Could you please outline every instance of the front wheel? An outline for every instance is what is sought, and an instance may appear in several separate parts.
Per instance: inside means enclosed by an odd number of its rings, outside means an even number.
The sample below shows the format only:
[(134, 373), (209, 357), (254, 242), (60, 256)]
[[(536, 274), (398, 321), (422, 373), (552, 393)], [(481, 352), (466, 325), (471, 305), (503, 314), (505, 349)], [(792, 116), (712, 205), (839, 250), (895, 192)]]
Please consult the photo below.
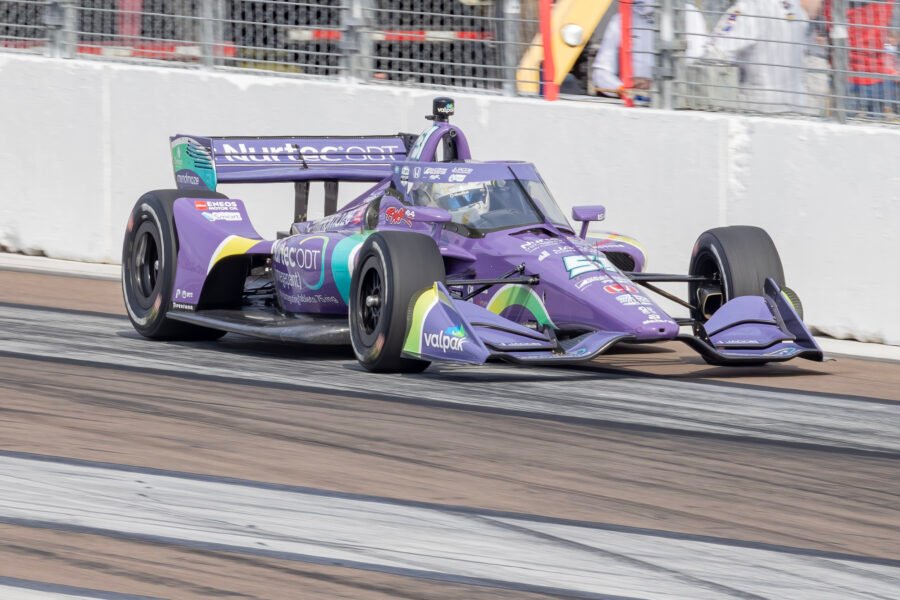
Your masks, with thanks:
[(368, 237), (360, 249), (352, 277), (349, 313), (351, 340), (355, 355), (363, 367), (372, 372), (420, 372), (429, 366), (430, 362), (402, 357), (402, 349), (406, 334), (410, 303), (416, 293), (438, 281), (443, 281), (445, 274), (443, 260), (433, 239), (423, 234), (388, 231), (375, 233)]
[(693, 306), (691, 316), (698, 322), (705, 322), (725, 303), (737, 297), (749, 295), (764, 296), (765, 279), (772, 277), (782, 290), (789, 290), (788, 298), (799, 313), (802, 309), (796, 294), (785, 287), (785, 278), (780, 256), (770, 236), (761, 228), (749, 226), (730, 226), (708, 230), (699, 237), (693, 249), (689, 271), (690, 275), (697, 275), (712, 279), (709, 283), (693, 282), (689, 283), (689, 297)]

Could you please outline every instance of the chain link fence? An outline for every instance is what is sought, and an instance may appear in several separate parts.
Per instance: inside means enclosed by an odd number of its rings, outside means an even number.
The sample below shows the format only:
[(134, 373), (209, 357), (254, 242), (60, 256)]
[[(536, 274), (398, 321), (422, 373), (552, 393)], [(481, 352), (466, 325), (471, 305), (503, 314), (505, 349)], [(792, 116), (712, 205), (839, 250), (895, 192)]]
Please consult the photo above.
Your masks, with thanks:
[(427, 3), (404, 0), (380, 0), (365, 7), (363, 14), (364, 26), (363, 37), (367, 42), (361, 54), (365, 59), (362, 69), (364, 77), (406, 84), (496, 89), (502, 85), (503, 76), (497, 41), (501, 36), (501, 21), (494, 13), (494, 4), (463, 4), (455, 0), (437, 0)]
[(5, 50), (43, 53), (49, 41), (49, 31), (47, 21), (47, 3), (30, 0), (0, 0), (0, 48)]
[(55, 56), (146, 62), (161, 61), (174, 65), (201, 65), (323, 77), (349, 76), (369, 81), (512, 92), (519, 59), (533, 42), (538, 26), (536, 0), (44, 0), (0, 0), (0, 48), (35, 52)]
[[(484, 93), (540, 94), (542, 43), (539, 33), (538, 0), (0, 0), (0, 49), (69, 58), (78, 57), (355, 80), (364, 82), (477, 90)], [(621, 0), (622, 11), (613, 2), (600, 23), (586, 26), (593, 43), (580, 42), (585, 49), (561, 84), (564, 92), (629, 99), (638, 106), (799, 116), (898, 123), (900, 10), (895, 0)], [(630, 84), (623, 83), (623, 59), (631, 65)], [(623, 10), (629, 10), (630, 34), (623, 32)], [(630, 53), (620, 54), (624, 34), (630, 39)], [(561, 39), (574, 24), (558, 23)], [(574, 0), (562, 5), (602, 0)]]
[[(693, 59), (682, 53), (674, 57), (673, 95), (676, 107), (709, 110), (822, 117), (840, 121), (849, 119), (893, 123), (900, 122), (897, 43), (900, 36), (900, 8), (895, 0), (856, 1), (842, 0), (739, 0), (724, 10), (701, 10), (710, 28), (706, 33), (693, 33), (705, 38), (703, 55)], [(676, 8), (675, 40), (684, 39), (692, 33), (685, 25), (686, 9)]]

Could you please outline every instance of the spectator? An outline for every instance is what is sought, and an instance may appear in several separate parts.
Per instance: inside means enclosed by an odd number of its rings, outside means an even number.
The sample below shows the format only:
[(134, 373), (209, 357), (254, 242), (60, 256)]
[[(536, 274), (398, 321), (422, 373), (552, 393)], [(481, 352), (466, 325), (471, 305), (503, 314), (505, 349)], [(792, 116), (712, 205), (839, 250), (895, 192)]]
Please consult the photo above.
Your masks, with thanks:
[[(897, 100), (897, 82), (878, 75), (898, 75), (894, 58), (900, 21), (900, 11), (893, 0), (867, 1), (850, 0), (847, 12), (849, 69), (853, 72), (848, 79), (848, 93), (851, 98), (847, 103), (848, 110), (853, 113), (863, 113), (870, 117), (879, 117), (887, 112), (896, 111), (894, 104)], [(826, 7), (826, 20), (832, 24), (832, 7), (830, 1)]]
[[(651, 90), (655, 59), (654, 36), (657, 29), (655, 7), (646, 0), (634, 0), (632, 11), (632, 54), (633, 90)], [(620, 15), (616, 13), (611, 19), (604, 33), (600, 48), (592, 65), (592, 81), (597, 90), (606, 95), (623, 95), (631, 90), (624, 90), (620, 75), (619, 62), (621, 39), (621, 22)], [(684, 12), (685, 20), (684, 30), (687, 34), (687, 44), (686, 55), (690, 60), (699, 57), (702, 53), (706, 28), (704, 18), (692, 4), (686, 3)]]
[(727, 61), (737, 64), (740, 70), (741, 95), (748, 108), (762, 112), (808, 112), (806, 93), (804, 60), (809, 31), (809, 15), (818, 13), (821, 3), (817, 0), (769, 0), (737, 0), (718, 22), (703, 55), (707, 58)]

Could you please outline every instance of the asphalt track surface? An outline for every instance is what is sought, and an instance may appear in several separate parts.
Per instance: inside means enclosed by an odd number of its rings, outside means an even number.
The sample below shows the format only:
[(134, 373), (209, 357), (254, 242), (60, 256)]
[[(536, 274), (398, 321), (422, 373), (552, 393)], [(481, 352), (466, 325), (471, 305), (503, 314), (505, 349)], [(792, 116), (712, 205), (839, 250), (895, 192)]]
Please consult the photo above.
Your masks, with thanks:
[(712, 368), (678, 347), (654, 351), (637, 348), (601, 358), (583, 369), (433, 367), (420, 376), (373, 376), (362, 372), (347, 353), (264, 343), (230, 335), (215, 343), (154, 343), (136, 336), (123, 314), (117, 283), (0, 271), (0, 598), (545, 598), (900, 598), (900, 364), (844, 358), (823, 364), (793, 363), (747, 370)]

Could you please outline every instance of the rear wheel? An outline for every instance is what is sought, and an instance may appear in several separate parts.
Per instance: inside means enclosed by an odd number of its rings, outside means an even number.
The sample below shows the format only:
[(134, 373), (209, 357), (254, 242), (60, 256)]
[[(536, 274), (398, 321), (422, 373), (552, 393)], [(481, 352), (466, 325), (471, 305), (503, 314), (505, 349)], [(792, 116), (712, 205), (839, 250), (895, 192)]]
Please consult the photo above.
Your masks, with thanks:
[(433, 239), (422, 234), (387, 231), (375, 233), (368, 237), (360, 249), (352, 278), (349, 312), (351, 339), (354, 351), (361, 365), (369, 371), (380, 372), (419, 372), (430, 366), (428, 361), (405, 358), (401, 355), (406, 333), (410, 302), (417, 292), (437, 281), (443, 281), (445, 274), (443, 260)]
[[(771, 277), (782, 289), (786, 289), (783, 268), (778, 252), (770, 236), (761, 228), (749, 226), (731, 226), (708, 230), (699, 237), (692, 252), (689, 273), (713, 279), (710, 283), (690, 282), (689, 287), (689, 297), (694, 308), (691, 315), (696, 321), (704, 322), (722, 305), (734, 298), (747, 295), (764, 295), (765, 279)], [(790, 290), (789, 300), (796, 307), (800, 307), (799, 298)]]
[(130, 216), (123, 244), (122, 267), (122, 284), (124, 301), (128, 315), (135, 329), (143, 336), (155, 339), (209, 340), (223, 336), (225, 332), (176, 321), (167, 317), (174, 284), (177, 259), (177, 238), (174, 227), (173, 206), (176, 199), (182, 197), (213, 198), (227, 198), (214, 192), (167, 190), (160, 190), (145, 194), (138, 200)]

